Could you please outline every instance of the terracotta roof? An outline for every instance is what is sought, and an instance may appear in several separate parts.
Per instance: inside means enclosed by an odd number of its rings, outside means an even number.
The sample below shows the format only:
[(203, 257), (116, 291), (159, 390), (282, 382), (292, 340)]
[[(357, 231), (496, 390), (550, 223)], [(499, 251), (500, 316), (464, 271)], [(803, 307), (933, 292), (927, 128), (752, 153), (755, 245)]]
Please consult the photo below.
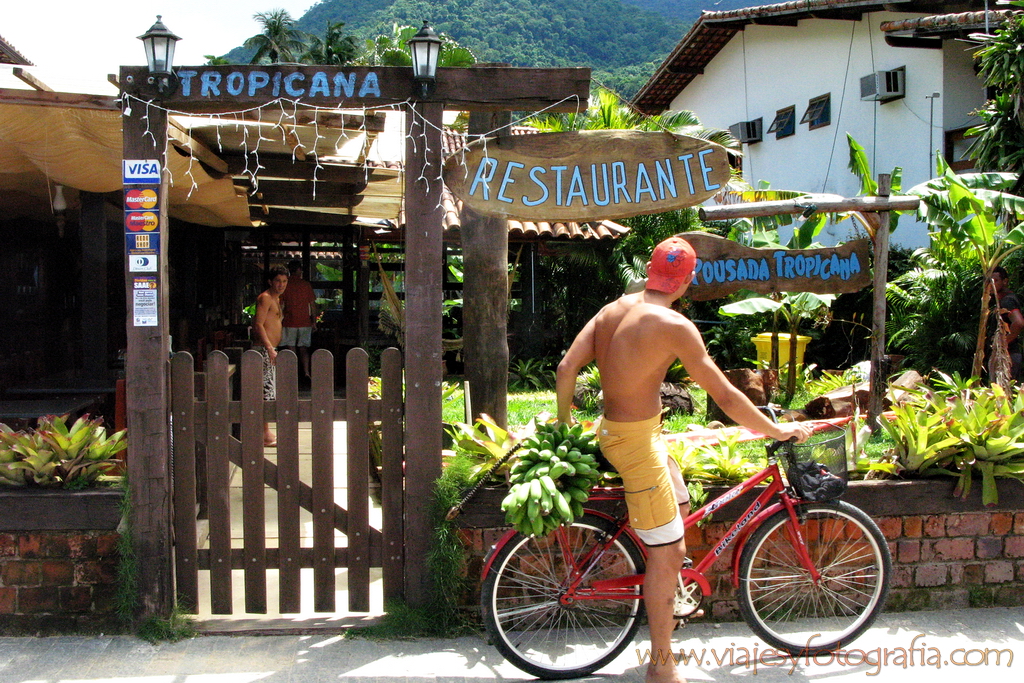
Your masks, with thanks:
[(34, 65), (0, 35), (0, 63), (8, 64), (33, 66)]
[[(509, 218), (508, 223), (509, 238), (513, 240), (560, 239), (616, 239), (630, 232), (628, 228), (612, 221), (595, 221), (583, 223), (569, 222), (524, 222)], [(442, 192), (442, 207), (444, 211), (443, 225), (446, 231), (461, 229), (461, 213), (462, 201), (458, 199), (445, 187)]]
[(917, 0), (894, 0), (886, 3), (869, 0), (800, 0), (717, 12), (705, 11), (632, 100), (632, 104), (643, 113), (658, 114), (669, 108), (673, 99), (703, 70), (736, 33), (751, 24), (769, 24), (795, 27), (801, 19), (815, 18), (857, 20), (865, 13), (885, 10), (903, 12), (932, 12), (945, 9), (967, 9), (984, 4), (978, 1), (948, 2)]
[(884, 22), (880, 23), (880, 31), (889, 35), (910, 35), (914, 37), (934, 37), (954, 35), (986, 29), (986, 22), (991, 30), (996, 29), (1014, 15), (1021, 13), (1017, 10), (994, 10), (989, 12), (979, 11), (927, 16), (897, 21)]

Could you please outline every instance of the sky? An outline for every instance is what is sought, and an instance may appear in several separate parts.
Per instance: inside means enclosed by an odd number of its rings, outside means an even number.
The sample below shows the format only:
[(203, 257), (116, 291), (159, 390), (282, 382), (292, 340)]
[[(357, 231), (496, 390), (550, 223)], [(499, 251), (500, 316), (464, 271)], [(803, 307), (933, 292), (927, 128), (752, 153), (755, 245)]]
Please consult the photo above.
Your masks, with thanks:
[[(30, 71), (56, 90), (84, 91), (73, 86), (100, 86), (113, 91), (113, 86), (105, 85), (107, 74), (117, 73), (120, 65), (145, 65), (142, 43), (136, 38), (146, 32), (160, 13), (167, 28), (183, 39), (176, 44), (175, 65), (199, 65), (205, 63), (207, 54), (222, 55), (260, 31), (260, 26), (253, 18), (254, 13), (281, 8), (287, 10), (297, 19), (319, 0), (89, 0), (9, 0), (0, 16), (0, 35), (38, 68)], [(93, 88), (85, 92), (102, 92)]]

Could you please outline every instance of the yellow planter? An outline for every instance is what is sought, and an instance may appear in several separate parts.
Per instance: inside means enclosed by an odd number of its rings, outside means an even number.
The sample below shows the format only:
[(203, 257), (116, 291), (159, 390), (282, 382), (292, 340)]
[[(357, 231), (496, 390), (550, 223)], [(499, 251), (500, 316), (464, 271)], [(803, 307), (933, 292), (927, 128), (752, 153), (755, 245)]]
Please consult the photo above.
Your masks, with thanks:
[[(756, 345), (758, 366), (770, 364), (771, 356), (772, 333), (766, 331), (750, 339)], [(788, 363), (790, 335), (786, 333), (779, 333), (779, 366), (784, 366)], [(804, 362), (804, 355), (806, 347), (811, 338), (807, 336), (797, 335), (797, 364), (802, 366)]]

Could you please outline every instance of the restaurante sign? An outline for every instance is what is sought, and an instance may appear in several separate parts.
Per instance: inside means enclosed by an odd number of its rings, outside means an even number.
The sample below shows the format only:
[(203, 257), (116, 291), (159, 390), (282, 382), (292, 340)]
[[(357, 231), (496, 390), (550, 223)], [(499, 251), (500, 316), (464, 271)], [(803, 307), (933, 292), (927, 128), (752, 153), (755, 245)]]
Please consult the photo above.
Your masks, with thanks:
[(720, 191), (729, 180), (730, 170), (726, 148), (705, 140), (663, 132), (606, 130), (526, 135), (473, 142), (466, 151), (450, 156), (445, 165), (444, 182), (466, 205), (483, 214), (544, 221), (563, 220), (584, 221), (610, 219), (668, 211), (698, 204)]
[(836, 247), (793, 250), (777, 248), (754, 248), (708, 233), (694, 232), (681, 235), (692, 245), (697, 255), (693, 280), (686, 294), (693, 300), (707, 300), (722, 297), (742, 289), (765, 294), (777, 292), (811, 292), (821, 294), (835, 294), (858, 291), (868, 285), (871, 279), (869, 264), (871, 242), (867, 239), (852, 241)]

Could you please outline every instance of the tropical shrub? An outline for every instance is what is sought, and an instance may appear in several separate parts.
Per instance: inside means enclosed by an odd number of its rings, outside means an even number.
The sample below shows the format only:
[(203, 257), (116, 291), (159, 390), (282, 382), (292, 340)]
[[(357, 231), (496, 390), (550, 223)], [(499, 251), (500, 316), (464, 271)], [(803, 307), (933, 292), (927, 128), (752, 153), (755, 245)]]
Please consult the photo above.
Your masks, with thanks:
[(69, 428), (66, 423), (67, 416), (47, 416), (41, 419), (36, 429), (29, 431), (16, 431), (0, 422), (0, 486), (30, 486), (54, 488), (84, 488), (95, 484), (99, 479), (117, 466), (116, 455), (126, 448), (126, 430), (108, 436), (101, 419), (91, 420), (84, 416), (80, 418)]

